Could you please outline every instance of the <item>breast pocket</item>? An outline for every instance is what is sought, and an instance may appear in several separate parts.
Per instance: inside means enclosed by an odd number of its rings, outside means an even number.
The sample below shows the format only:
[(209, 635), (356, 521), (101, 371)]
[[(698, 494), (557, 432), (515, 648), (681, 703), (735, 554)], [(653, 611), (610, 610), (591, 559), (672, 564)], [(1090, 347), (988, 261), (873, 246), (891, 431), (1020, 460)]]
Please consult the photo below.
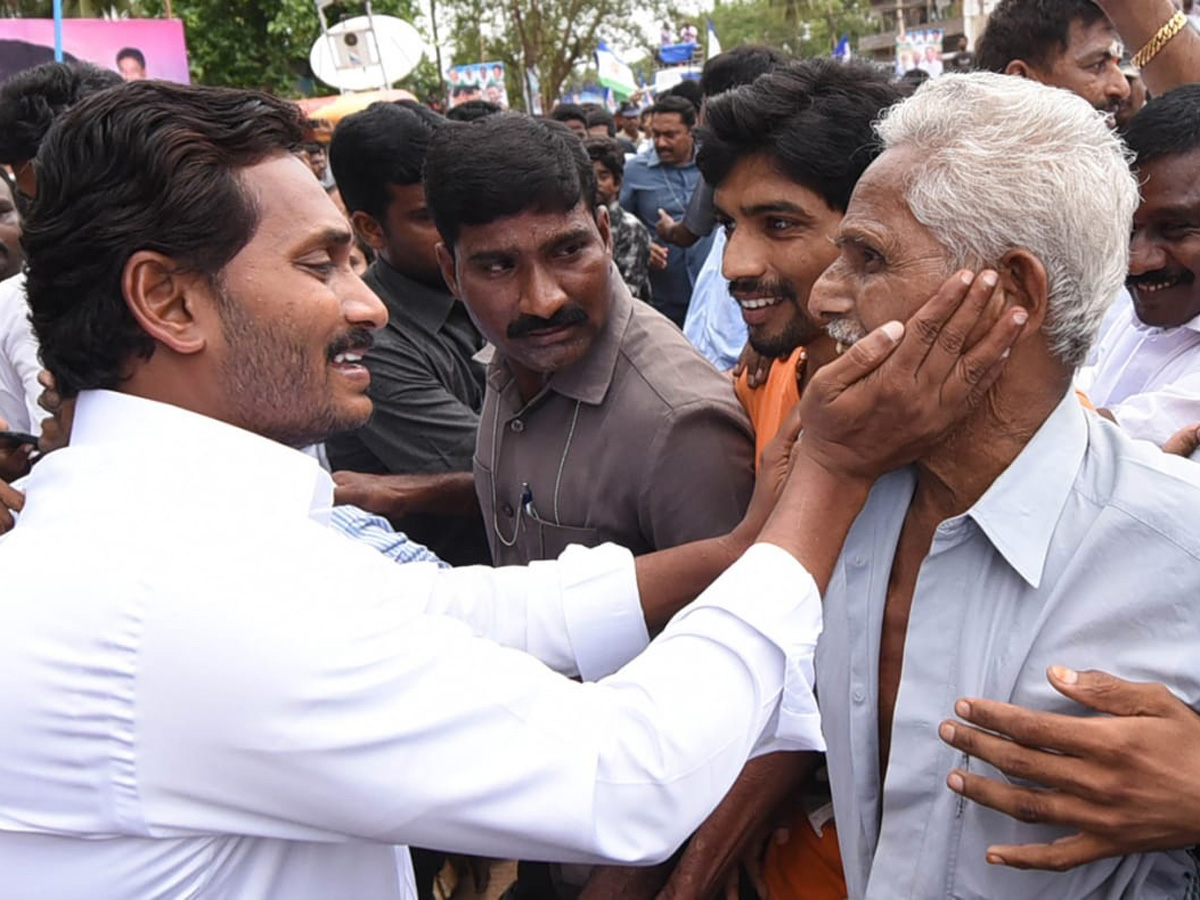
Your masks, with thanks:
[(576, 544), (588, 547), (593, 547), (600, 543), (597, 529), (589, 527), (579, 527), (557, 524), (543, 520), (535, 513), (527, 513), (528, 536), (533, 544), (534, 558), (548, 559), (555, 558), (569, 545)]

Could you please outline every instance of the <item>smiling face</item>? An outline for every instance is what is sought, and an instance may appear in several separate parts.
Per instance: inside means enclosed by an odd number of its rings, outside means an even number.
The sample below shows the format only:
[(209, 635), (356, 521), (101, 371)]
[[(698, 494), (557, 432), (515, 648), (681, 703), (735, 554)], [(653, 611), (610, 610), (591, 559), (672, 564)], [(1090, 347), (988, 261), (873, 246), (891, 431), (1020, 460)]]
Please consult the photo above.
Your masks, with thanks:
[(1129, 94), (1129, 85), (1119, 66), (1121, 50), (1115, 31), (1107, 18), (1103, 17), (1089, 25), (1084, 25), (1082, 19), (1075, 19), (1070, 23), (1068, 45), (1064, 50), (1048, 59), (1043, 66), (1035, 66), (1019, 60), (1010, 63), (1006, 71), (1028, 77), (1045, 84), (1074, 92), (1100, 111), (1110, 115), (1110, 125), (1115, 125), (1115, 116), (1122, 102)]
[(823, 326), (807, 311), (811, 287), (837, 254), (832, 242), (842, 215), (828, 206), (821, 196), (777, 171), (765, 154), (742, 158), (718, 185), (713, 196), (719, 219), (726, 229), (727, 239), (721, 271), (730, 282), (730, 291), (741, 308), (752, 347), (762, 355), (778, 357), (823, 336)]
[(523, 387), (542, 383), (545, 377), (579, 360), (587, 352), (607, 321), (611, 286), (611, 239), (606, 208), (601, 208), (593, 215), (582, 201), (568, 212), (544, 212), (529, 210), (482, 225), (461, 225), (453, 258), (439, 246), (443, 272), (454, 293), (463, 300), (482, 333), (509, 362)]
[(214, 293), (221, 335), (209, 344), (223, 408), (217, 411), (219, 418), (285, 444), (300, 446), (320, 441), (331, 434), (361, 426), (369, 417), (372, 405), (366, 393), (370, 378), (360, 359), (371, 343), (371, 332), (386, 324), (386, 308), (351, 269), (351, 228), (301, 161), (287, 154), (248, 168), (240, 174), (245, 187), (253, 194), (261, 216), (256, 233), (217, 276)]
[(1183, 154), (1161, 157), (1138, 167), (1138, 173), (1142, 181), (1142, 200), (1134, 216), (1128, 284), (1138, 317), (1146, 324), (1161, 327), (1177, 327), (1200, 315), (1200, 285), (1196, 282), (1200, 269), (1200, 148)]
[(913, 216), (903, 196), (903, 178), (917, 161), (910, 150), (887, 150), (865, 172), (856, 187), (837, 234), (838, 255), (812, 288), (809, 306), (812, 315), (824, 325), (831, 336), (843, 346), (851, 344), (875, 328), (891, 320), (906, 321), (930, 298), (952, 271), (946, 252), (930, 231)]

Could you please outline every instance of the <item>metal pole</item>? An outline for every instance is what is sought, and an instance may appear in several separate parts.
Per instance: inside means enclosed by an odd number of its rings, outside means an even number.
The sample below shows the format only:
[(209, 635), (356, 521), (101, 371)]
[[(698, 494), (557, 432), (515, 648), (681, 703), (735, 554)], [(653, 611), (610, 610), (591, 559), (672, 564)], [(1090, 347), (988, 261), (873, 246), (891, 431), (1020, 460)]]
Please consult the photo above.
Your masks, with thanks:
[(434, 45), (440, 94), (445, 97), (447, 93), (447, 86), (445, 82), (440, 45), (438, 35), (436, 17), (436, 0), (430, 0), (430, 18), (432, 34)]
[(372, 11), (370, 0), (366, 0), (365, 5), (365, 10), (372, 39), (375, 44), (376, 53), (378, 57), (378, 62), (383, 83), (382, 88), (386, 90), (391, 87), (391, 81), (387, 78), (386, 69), (384, 63), (384, 53), (380, 44), (379, 36), (374, 27)]
[(63, 62), (63, 50), (62, 29), (63, 21), (62, 0), (53, 0), (54, 38), (54, 58), (56, 62)]

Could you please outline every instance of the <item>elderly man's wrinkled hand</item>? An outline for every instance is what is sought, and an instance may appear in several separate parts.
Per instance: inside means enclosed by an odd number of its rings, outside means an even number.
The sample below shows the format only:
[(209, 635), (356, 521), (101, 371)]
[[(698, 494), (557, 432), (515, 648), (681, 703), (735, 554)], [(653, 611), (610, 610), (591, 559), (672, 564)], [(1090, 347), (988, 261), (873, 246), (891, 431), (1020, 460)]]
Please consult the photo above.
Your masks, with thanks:
[(1029, 316), (1019, 307), (1004, 309), (996, 272), (985, 270), (976, 276), (966, 270), (955, 273), (905, 325), (894, 321), (876, 329), (814, 375), (800, 401), (805, 430), (800, 449), (828, 470), (849, 477), (869, 479), (914, 461), (967, 415), (998, 378), (1009, 351)]

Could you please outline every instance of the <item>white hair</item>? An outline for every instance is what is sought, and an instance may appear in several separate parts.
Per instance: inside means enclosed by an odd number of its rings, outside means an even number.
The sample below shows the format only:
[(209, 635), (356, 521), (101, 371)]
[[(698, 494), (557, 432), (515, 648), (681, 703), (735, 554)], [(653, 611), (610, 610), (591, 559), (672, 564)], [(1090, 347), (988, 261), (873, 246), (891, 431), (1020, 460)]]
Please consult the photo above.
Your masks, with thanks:
[(1044, 329), (1051, 351), (1069, 367), (1083, 363), (1106, 310), (1126, 278), (1130, 228), (1139, 193), (1122, 143), (1095, 108), (1073, 93), (1014, 76), (983, 72), (931, 79), (911, 97), (890, 109), (876, 127), (886, 149), (909, 148), (920, 160), (906, 180), (905, 197), (913, 216), (930, 230), (947, 251), (954, 267), (996, 266), (1007, 251), (1023, 247), (1041, 261), (1048, 276), (1048, 309)]

